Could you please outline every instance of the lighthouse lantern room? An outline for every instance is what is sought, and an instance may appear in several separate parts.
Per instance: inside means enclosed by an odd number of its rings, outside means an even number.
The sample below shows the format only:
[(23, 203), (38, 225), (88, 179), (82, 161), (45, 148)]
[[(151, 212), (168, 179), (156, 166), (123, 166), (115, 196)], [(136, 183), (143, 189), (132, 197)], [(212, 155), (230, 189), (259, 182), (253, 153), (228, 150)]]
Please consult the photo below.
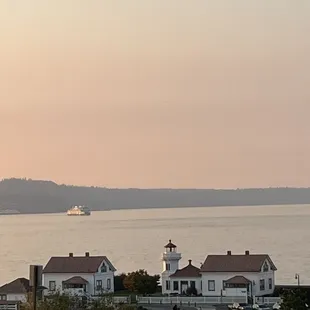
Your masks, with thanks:
[(164, 248), (165, 248), (164, 252), (162, 256), (163, 266), (163, 273), (173, 274), (174, 273), (179, 269), (179, 262), (181, 258), (181, 254), (177, 252), (177, 247), (175, 244), (174, 245), (170, 239), (168, 243)]

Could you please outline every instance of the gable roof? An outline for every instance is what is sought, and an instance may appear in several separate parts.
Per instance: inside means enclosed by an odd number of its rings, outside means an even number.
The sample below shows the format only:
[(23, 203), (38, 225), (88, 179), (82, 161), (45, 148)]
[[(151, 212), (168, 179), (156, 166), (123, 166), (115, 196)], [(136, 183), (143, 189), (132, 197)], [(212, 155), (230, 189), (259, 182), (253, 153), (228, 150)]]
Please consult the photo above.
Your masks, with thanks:
[(201, 277), (200, 270), (200, 269), (192, 265), (191, 260), (189, 260), (189, 264), (185, 267), (176, 271), (175, 273), (170, 276), (170, 277), (187, 278), (191, 278), (196, 277), (194, 278)]
[(17, 279), (0, 287), (0, 294), (25, 294), (30, 291), (30, 289), (29, 280), (25, 278), (17, 278)]
[(227, 284), (245, 284), (245, 285), (250, 283), (252, 282), (243, 276), (235, 276), (231, 278), (224, 282)]
[(83, 285), (88, 283), (89, 282), (85, 279), (79, 276), (76, 276), (72, 277), (62, 282), (64, 284), (81, 284)]
[(70, 256), (66, 257), (52, 257), (47, 264), (43, 270), (43, 273), (96, 273), (103, 262), (106, 262), (112, 271), (116, 271), (115, 267), (112, 264), (107, 258), (106, 256)]
[(201, 268), (201, 272), (259, 272), (263, 265), (266, 260), (268, 261), (271, 267), (271, 270), (277, 270), (276, 266), (275, 266), (268, 254), (256, 254), (234, 255), (228, 254), (226, 255), (208, 255), (204, 263)]

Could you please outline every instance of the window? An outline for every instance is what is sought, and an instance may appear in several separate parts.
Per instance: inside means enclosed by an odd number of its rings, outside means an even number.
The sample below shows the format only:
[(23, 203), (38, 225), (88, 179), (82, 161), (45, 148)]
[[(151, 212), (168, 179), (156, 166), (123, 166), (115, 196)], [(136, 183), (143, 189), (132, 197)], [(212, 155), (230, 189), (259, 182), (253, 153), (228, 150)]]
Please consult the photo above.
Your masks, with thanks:
[(56, 282), (54, 281), (49, 281), (49, 290), (51, 291), (55, 291), (56, 289)]
[(102, 290), (102, 280), (96, 280), (96, 286), (97, 290)]
[(166, 270), (169, 271), (170, 271), (170, 264), (168, 263), (166, 263)]
[(267, 262), (265, 262), (263, 266), (263, 272), (268, 272), (269, 271), (269, 267)]
[(272, 278), (269, 278), (268, 283), (269, 281), (269, 290), (272, 290), (273, 285), (272, 280)]
[(6, 301), (7, 300), (7, 296), (5, 295), (0, 295), (0, 300), (2, 301)]
[(260, 281), (260, 290), (263, 291), (265, 290), (265, 281), (266, 280), (262, 279)]
[(110, 290), (111, 288), (111, 279), (107, 279), (107, 289)]
[(192, 288), (196, 288), (196, 282), (194, 281), (190, 281), (190, 287)]
[(101, 273), (103, 273), (107, 272), (107, 268), (105, 264), (103, 263), (101, 267)]
[(166, 290), (169, 291), (170, 291), (170, 281), (167, 280), (166, 283)]
[(223, 289), (224, 291), (227, 286), (226, 282), (227, 281), (223, 280)]
[(178, 281), (174, 281), (173, 284), (173, 290), (175, 291), (179, 291), (179, 285)]
[(209, 280), (208, 283), (208, 291), (215, 291), (215, 281), (213, 280)]

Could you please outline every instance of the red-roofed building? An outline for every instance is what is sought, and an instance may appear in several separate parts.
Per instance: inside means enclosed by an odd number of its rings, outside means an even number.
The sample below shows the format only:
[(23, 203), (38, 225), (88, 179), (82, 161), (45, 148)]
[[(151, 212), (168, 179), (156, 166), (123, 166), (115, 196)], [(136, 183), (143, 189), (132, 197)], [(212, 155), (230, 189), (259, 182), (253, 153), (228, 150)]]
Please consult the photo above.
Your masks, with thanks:
[(43, 270), (43, 282), (45, 287), (48, 288), (46, 294), (52, 294), (57, 291), (81, 295), (99, 295), (103, 293), (110, 293), (114, 292), (114, 274), (116, 270), (115, 268), (106, 256), (91, 256), (87, 251), (84, 256), (73, 256), (73, 253), (69, 253), (69, 256), (65, 257), (52, 257)]

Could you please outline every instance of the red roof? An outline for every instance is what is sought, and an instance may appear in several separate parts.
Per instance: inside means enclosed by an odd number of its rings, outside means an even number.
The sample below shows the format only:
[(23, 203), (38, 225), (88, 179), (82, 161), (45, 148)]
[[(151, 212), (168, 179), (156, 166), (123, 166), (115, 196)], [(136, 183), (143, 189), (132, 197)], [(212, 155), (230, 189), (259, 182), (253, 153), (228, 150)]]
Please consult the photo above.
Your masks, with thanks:
[(63, 284), (79, 284), (83, 285), (88, 283), (88, 281), (83, 278), (79, 276), (75, 276), (71, 278), (70, 278), (67, 280), (63, 281)]
[(170, 277), (187, 278), (196, 278), (201, 276), (200, 271), (200, 269), (192, 265), (191, 260), (189, 260), (189, 264), (185, 267), (176, 271), (175, 273), (170, 276)]
[(52, 257), (47, 264), (43, 270), (43, 273), (74, 273), (72, 274), (81, 273), (96, 273), (103, 262), (106, 262), (112, 271), (116, 271), (115, 267), (112, 264), (107, 258), (106, 256), (71, 256), (73, 257), (67, 256), (69, 257)]
[(263, 265), (266, 260), (268, 261), (270, 265), (272, 270), (277, 270), (269, 255), (265, 254), (256, 254), (234, 255), (208, 255), (204, 263), (201, 268), (201, 272), (259, 272)]
[(235, 276), (231, 278), (226, 281), (224, 281), (228, 284), (248, 284), (252, 282), (246, 278), (242, 276)]
[(24, 294), (30, 291), (29, 280), (25, 278), (17, 278), (17, 279), (0, 287), (0, 294)]

